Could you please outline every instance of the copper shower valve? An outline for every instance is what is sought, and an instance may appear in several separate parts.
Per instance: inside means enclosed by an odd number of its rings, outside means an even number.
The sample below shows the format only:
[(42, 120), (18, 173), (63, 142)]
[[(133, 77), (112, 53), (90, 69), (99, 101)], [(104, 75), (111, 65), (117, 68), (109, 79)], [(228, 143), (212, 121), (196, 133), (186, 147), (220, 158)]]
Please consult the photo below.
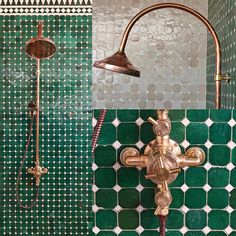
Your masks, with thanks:
[(46, 174), (48, 171), (48, 169), (40, 166), (39, 163), (35, 162), (35, 167), (28, 168), (27, 171), (28, 173), (32, 174), (35, 178), (35, 185), (38, 186), (39, 186), (40, 182), (40, 177), (41, 179), (42, 175)]
[[(138, 150), (134, 148), (126, 148), (121, 152), (120, 157), (121, 161), (125, 166), (130, 167), (138, 167), (147, 169), (147, 174), (144, 178), (149, 179), (153, 182), (156, 183), (159, 190), (155, 196), (155, 203), (157, 204), (157, 208), (155, 212), (156, 215), (161, 215), (166, 216), (169, 212), (169, 206), (172, 201), (172, 197), (169, 189), (168, 184), (172, 183), (177, 177), (180, 172), (182, 167), (193, 166), (199, 166), (204, 162), (205, 158), (205, 154), (203, 150), (199, 148), (195, 147), (188, 149), (186, 153), (182, 154), (181, 150), (178, 144), (174, 140), (169, 139), (169, 135), (171, 128), (170, 121), (168, 117), (168, 112), (165, 110), (159, 110), (157, 114), (159, 119), (156, 121), (151, 118), (147, 119), (154, 125), (154, 129), (155, 135), (156, 133), (156, 139), (149, 143), (144, 150), (144, 154), (140, 154)], [(159, 131), (155, 132), (157, 129)]]

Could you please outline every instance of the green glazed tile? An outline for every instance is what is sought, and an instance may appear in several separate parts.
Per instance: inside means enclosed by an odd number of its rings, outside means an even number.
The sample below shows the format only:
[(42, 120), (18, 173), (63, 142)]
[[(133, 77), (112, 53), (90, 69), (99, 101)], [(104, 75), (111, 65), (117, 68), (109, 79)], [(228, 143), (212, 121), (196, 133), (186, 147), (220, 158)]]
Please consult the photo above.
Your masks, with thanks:
[[(154, 201), (155, 193), (155, 189), (153, 188), (146, 188), (142, 190), (141, 195), (141, 200), (140, 205), (141, 205), (145, 208), (155, 208), (156, 206), (155, 202)], [(151, 200), (152, 199), (154, 200)]]
[[(115, 118), (116, 120), (116, 110), (108, 109), (106, 113), (106, 115), (104, 121), (105, 122), (112, 122)], [(94, 110), (94, 116), (97, 120), (99, 118), (100, 110)]]
[(230, 206), (235, 209), (236, 209), (236, 189), (233, 189), (230, 193)]
[(170, 134), (170, 138), (174, 140), (175, 142), (180, 143), (184, 141), (185, 137), (185, 126), (180, 122), (172, 122), (171, 126), (172, 126), (171, 132)]
[(116, 227), (117, 225), (117, 215), (114, 211), (110, 210), (99, 210), (96, 214), (96, 224), (98, 228), (103, 229), (112, 229)]
[(149, 123), (145, 122), (147, 123), (143, 123), (141, 126), (140, 133), (140, 140), (145, 144), (147, 144), (154, 139), (155, 139), (155, 135), (153, 131), (153, 126)]
[(231, 118), (231, 110), (210, 110), (210, 119), (214, 122), (228, 122)]
[(208, 137), (208, 127), (203, 123), (190, 123), (186, 128), (186, 138), (189, 143), (194, 144), (203, 144), (207, 141)]
[(119, 121), (124, 122), (135, 122), (139, 117), (139, 110), (125, 110), (121, 109), (123, 110), (117, 110), (117, 117)]
[(100, 135), (98, 140), (98, 144), (101, 145), (106, 145), (113, 144), (116, 140), (116, 127), (109, 123), (104, 123), (102, 127)]
[(138, 236), (139, 234), (135, 232), (128, 231), (124, 231), (120, 233), (119, 236)]
[(102, 231), (97, 234), (99, 236), (116, 236), (116, 234), (112, 231)]
[(135, 168), (131, 168), (123, 167), (119, 169), (117, 173), (118, 181), (118, 185), (120, 185), (122, 187), (136, 187), (139, 183), (139, 171)]
[(95, 172), (95, 183), (97, 187), (102, 188), (111, 188), (115, 186), (116, 184), (116, 173), (114, 169), (112, 168), (98, 168)]
[(189, 231), (184, 235), (187, 236), (204, 236), (205, 234), (203, 232), (199, 231)]
[(207, 120), (209, 115), (209, 111), (207, 110), (187, 110), (187, 119), (191, 122), (203, 122)]
[(118, 217), (119, 227), (122, 229), (134, 229), (138, 227), (139, 225), (139, 215), (137, 211), (133, 210), (123, 210), (118, 213)]
[(230, 184), (234, 187), (236, 187), (236, 168), (235, 168), (231, 171), (230, 180)]
[(209, 129), (209, 140), (214, 144), (226, 144), (230, 141), (231, 137), (231, 128), (228, 124), (222, 123), (214, 123)]
[(136, 189), (124, 188), (121, 190), (120, 190), (118, 195), (119, 201), (119, 205), (123, 208), (134, 208), (138, 207), (139, 203), (139, 193)]
[(208, 205), (213, 209), (223, 209), (228, 206), (229, 194), (227, 190), (223, 189), (211, 189), (208, 193)]
[(208, 225), (211, 229), (222, 230), (226, 228), (229, 224), (229, 213), (223, 210), (212, 210), (208, 215)]
[[(206, 193), (203, 189), (195, 188), (191, 188), (187, 190), (185, 194), (185, 204), (188, 208), (193, 209), (199, 208), (199, 209), (203, 208), (206, 204)], [(197, 199), (196, 201), (196, 197), (197, 195)]]
[(122, 123), (118, 126), (117, 131), (117, 137), (118, 141), (122, 144), (134, 144), (138, 142), (139, 140), (139, 128), (136, 124), (132, 123)]
[(117, 194), (115, 190), (111, 189), (99, 189), (96, 193), (96, 204), (98, 207), (109, 208), (114, 208), (117, 204)]
[(169, 110), (169, 117), (171, 121), (182, 121), (185, 117), (185, 110)]
[(186, 213), (186, 226), (190, 229), (203, 229), (207, 224), (207, 215), (205, 211), (201, 210), (191, 210)]
[(226, 146), (220, 145), (214, 145), (210, 148), (209, 153), (209, 162), (213, 165), (219, 166), (223, 166), (227, 165), (230, 161), (230, 148)]
[(146, 230), (139, 235), (143, 236), (156, 236), (157, 234), (157, 230)]
[(196, 167), (198, 168), (188, 168), (186, 172), (186, 176), (185, 181), (186, 179), (186, 185), (188, 185), (190, 187), (201, 187), (205, 185), (207, 181), (207, 172), (205, 168), (201, 167)]
[(116, 150), (111, 146), (98, 146), (95, 151), (95, 162), (99, 167), (106, 166), (113, 166), (116, 162)]
[(225, 168), (211, 168), (208, 173), (208, 184), (212, 187), (224, 187), (228, 185), (229, 183), (229, 171)]
[(232, 151), (232, 165), (233, 163), (236, 167), (236, 149), (235, 147)]
[(184, 223), (184, 217), (182, 212), (178, 210), (171, 210), (168, 216), (167, 223), (166, 222), (166, 227), (169, 229), (179, 229), (183, 227)]
[(236, 236), (236, 232), (233, 232), (228, 235), (232, 236)]
[(234, 229), (236, 229), (236, 210), (235, 210), (231, 213), (230, 222), (230, 226)]
[(159, 222), (158, 218), (154, 215), (154, 210), (146, 209), (148, 210), (143, 210), (141, 213), (141, 226), (145, 229), (157, 229), (155, 228), (159, 227)]
[(233, 136), (233, 140), (236, 144), (236, 124), (233, 128), (233, 133), (232, 138)]
[(214, 232), (210, 232), (210, 233), (206, 235), (211, 236), (226, 236), (226, 234), (224, 232), (220, 231), (212, 231)]
[(173, 188), (172, 190), (171, 188), (171, 192), (173, 199), (173, 200), (170, 206), (170, 208), (181, 208), (183, 206), (184, 202), (184, 194), (182, 190), (180, 189)]
[(168, 230), (168, 232), (166, 232), (166, 236), (182, 236), (183, 234), (178, 231)]
[(156, 110), (140, 110), (140, 117), (145, 121), (147, 121), (149, 117), (151, 117), (155, 119), (157, 119), (157, 114)]

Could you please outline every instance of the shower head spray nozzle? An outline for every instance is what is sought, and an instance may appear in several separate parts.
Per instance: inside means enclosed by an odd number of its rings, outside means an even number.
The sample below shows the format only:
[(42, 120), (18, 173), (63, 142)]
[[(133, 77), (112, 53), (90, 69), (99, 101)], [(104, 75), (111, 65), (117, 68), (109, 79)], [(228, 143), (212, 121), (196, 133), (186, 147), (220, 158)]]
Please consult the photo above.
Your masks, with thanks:
[(39, 21), (38, 26), (38, 35), (36, 38), (32, 38), (31, 40), (26, 43), (26, 54), (35, 59), (45, 59), (50, 57), (54, 55), (56, 51), (56, 47), (53, 41), (50, 39), (42, 36), (43, 29), (43, 25), (42, 21)]
[(140, 77), (140, 71), (138, 71), (128, 59), (125, 53), (119, 51), (109, 57), (99, 61), (97, 61), (94, 63), (94, 67), (95, 67), (108, 70), (115, 72), (129, 75), (137, 77)]

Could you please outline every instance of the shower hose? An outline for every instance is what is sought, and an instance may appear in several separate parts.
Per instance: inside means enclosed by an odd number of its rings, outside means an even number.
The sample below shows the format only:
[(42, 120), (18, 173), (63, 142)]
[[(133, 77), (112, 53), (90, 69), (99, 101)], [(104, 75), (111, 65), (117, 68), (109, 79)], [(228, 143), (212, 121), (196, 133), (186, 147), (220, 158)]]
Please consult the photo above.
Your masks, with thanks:
[(35, 116), (34, 111), (34, 107), (32, 106), (30, 106), (31, 112), (31, 120), (30, 124), (29, 131), (27, 138), (26, 146), (24, 154), (22, 158), (21, 164), (19, 170), (17, 178), (16, 187), (16, 199), (21, 208), (28, 209), (29, 209), (35, 206), (37, 202), (38, 198), (38, 195), (39, 189), (40, 188), (36, 187), (36, 191), (35, 196), (33, 201), (29, 206), (27, 205), (23, 205), (21, 201), (20, 202), (19, 191), (19, 185), (22, 172), (23, 167), (26, 159), (30, 143), (33, 129), (33, 123)]
[(167, 216), (159, 216), (160, 227), (159, 228), (160, 236), (165, 236), (166, 235), (165, 230), (166, 232), (166, 224)]

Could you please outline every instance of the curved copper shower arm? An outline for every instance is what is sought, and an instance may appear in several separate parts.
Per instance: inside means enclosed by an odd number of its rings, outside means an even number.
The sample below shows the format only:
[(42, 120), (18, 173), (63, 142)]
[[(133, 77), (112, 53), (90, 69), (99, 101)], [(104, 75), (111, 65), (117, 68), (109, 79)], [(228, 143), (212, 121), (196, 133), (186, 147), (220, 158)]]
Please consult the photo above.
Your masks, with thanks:
[(126, 28), (122, 38), (120, 46), (119, 51), (124, 53), (129, 34), (131, 30), (137, 21), (142, 17), (148, 13), (155, 10), (166, 8), (173, 8), (177, 9), (182, 10), (191, 14), (200, 20), (207, 28), (211, 34), (213, 38), (215, 44), (216, 54), (216, 73), (215, 77), (216, 85), (216, 94), (215, 105), (217, 109), (221, 109), (221, 96), (220, 98), (221, 90), (221, 82), (222, 78), (221, 71), (221, 48), (219, 40), (216, 32), (211, 24), (203, 15), (196, 11), (186, 6), (180, 4), (170, 3), (162, 3), (160, 4), (156, 4), (144, 9), (139, 13), (131, 20)]

